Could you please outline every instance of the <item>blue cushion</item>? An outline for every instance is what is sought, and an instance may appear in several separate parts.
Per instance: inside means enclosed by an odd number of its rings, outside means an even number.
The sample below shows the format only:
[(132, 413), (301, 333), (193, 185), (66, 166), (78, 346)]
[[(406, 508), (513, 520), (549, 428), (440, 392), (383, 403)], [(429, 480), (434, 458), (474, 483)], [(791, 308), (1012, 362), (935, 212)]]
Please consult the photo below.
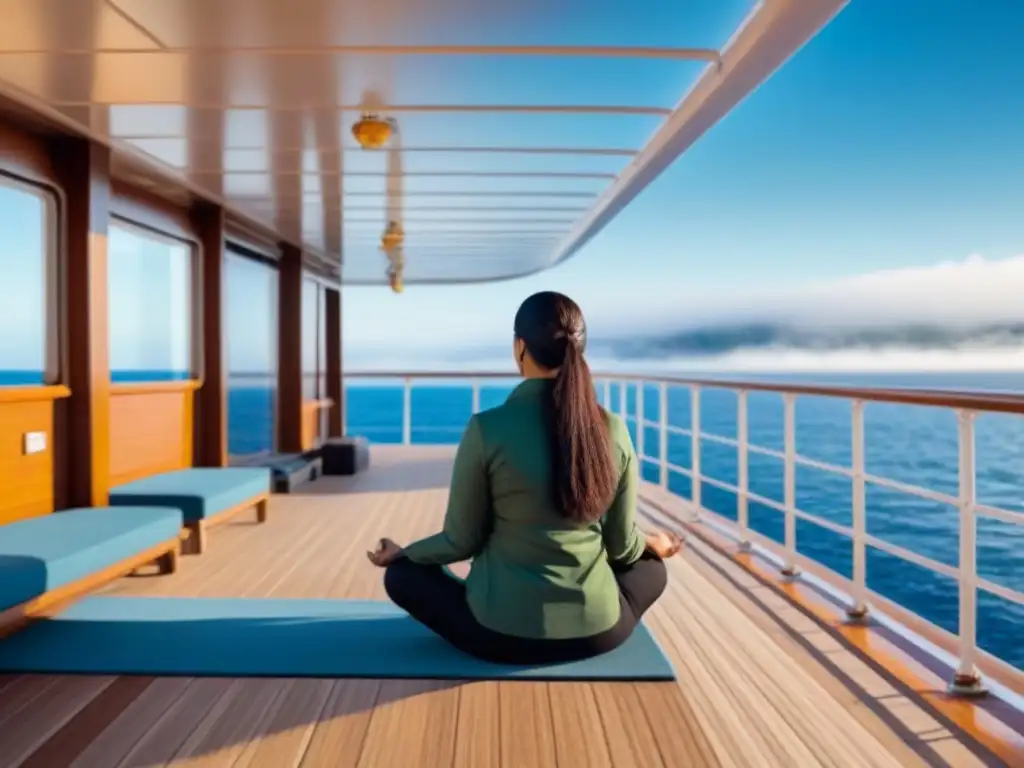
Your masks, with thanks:
[(154, 475), (111, 489), (109, 503), (113, 506), (167, 506), (180, 510), (186, 522), (196, 522), (237, 506), (257, 496), (270, 493), (271, 473), (267, 468), (239, 467), (235, 468), (192, 468)]
[(18, 605), (56, 588), (72, 583), (176, 537), (182, 526), (182, 516), (177, 510), (155, 507), (105, 507), (74, 509), (0, 526), (0, 611)]

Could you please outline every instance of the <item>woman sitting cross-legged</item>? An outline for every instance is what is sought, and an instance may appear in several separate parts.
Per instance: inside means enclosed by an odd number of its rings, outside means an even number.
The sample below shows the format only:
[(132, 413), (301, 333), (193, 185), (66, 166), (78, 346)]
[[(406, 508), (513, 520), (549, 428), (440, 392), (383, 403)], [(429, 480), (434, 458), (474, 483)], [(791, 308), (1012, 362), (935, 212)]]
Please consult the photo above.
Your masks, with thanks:
[[(584, 355), (586, 328), (580, 308), (565, 295), (546, 291), (527, 298), (515, 316), (514, 355), (524, 379), (501, 406), (472, 416), (456, 455), (443, 531), (403, 548), (387, 538), (368, 557), (375, 565), (386, 568), (384, 584), (391, 601), (460, 650), (484, 660), (510, 664), (542, 664), (578, 660), (608, 652), (626, 641), (642, 617), (667, 587), (666, 559), (680, 550), (681, 538), (665, 533), (644, 535), (635, 523), (639, 476), (638, 462), (624, 421), (600, 408)], [(443, 566), (472, 558), (471, 572), (465, 582), (452, 577)]]

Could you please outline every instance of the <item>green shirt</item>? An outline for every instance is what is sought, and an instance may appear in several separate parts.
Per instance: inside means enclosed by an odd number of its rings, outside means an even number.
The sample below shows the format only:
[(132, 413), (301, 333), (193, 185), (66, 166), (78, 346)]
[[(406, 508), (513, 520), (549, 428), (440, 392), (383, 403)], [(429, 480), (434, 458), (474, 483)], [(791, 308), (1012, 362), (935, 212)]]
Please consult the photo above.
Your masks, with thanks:
[(550, 451), (542, 414), (541, 394), (551, 381), (532, 378), (521, 383), (502, 406), (472, 416), (455, 457), (449, 500), (442, 532), (406, 546), (404, 554), (416, 563), (445, 565), (472, 558), (472, 568), (466, 583), (469, 606), (479, 622), (494, 631), (521, 637), (558, 639), (590, 636), (612, 628), (620, 616), (619, 590), (609, 563), (631, 564), (641, 558), (646, 542), (635, 522), (639, 475), (638, 463), (626, 425), (614, 414), (606, 414), (620, 473), (618, 492), (602, 520), (585, 526), (565, 519), (556, 506), (552, 492)]

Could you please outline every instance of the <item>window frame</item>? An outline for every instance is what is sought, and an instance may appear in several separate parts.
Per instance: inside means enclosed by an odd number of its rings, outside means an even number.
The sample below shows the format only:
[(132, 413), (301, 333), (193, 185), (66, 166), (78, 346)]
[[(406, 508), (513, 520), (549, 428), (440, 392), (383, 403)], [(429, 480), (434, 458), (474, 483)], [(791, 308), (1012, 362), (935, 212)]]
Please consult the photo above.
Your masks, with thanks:
[[(305, 369), (305, 360), (306, 350), (302, 349), (303, 365), (303, 375), (304, 385), (306, 376), (313, 376), (312, 400), (322, 400), (325, 396), (320, 383), (324, 372), (325, 360), (321, 355), (324, 320), (323, 313), (324, 299), (323, 301), (324, 286), (313, 274), (304, 269), (302, 274), (304, 286), (307, 282), (311, 284), (313, 288), (311, 292), (313, 299), (313, 331), (311, 341), (313, 348), (313, 370), (308, 372)], [(303, 343), (306, 343), (305, 332), (303, 338)]]
[(221, 338), (226, 386), (225, 399), (230, 398), (230, 354), (229, 349), (231, 342), (230, 328), (227, 320), (229, 309), (228, 302), (230, 274), (228, 265), (233, 257), (266, 268), (272, 276), (272, 305), (273, 315), (270, 338), (271, 368), (269, 372), (271, 380), (271, 453), (275, 452), (278, 444), (278, 421), (277, 417), (279, 404), (277, 381), (279, 369), (279, 337), (280, 287), (279, 252), (276, 260), (268, 253), (253, 250), (246, 241), (225, 233), (222, 255), (223, 280), (222, 285), (221, 320)]
[(304, 267), (303, 272), (303, 279), (316, 283), (317, 289), (316, 355), (317, 369), (317, 382), (316, 391), (318, 399), (326, 399), (327, 395), (326, 386), (320, 387), (321, 381), (326, 381), (327, 373), (326, 365), (328, 352), (326, 344), (326, 290), (331, 289), (340, 290), (340, 283), (333, 282), (314, 272)]
[(61, 223), (61, 195), (59, 190), (51, 185), (16, 174), (0, 167), (0, 185), (37, 197), (43, 204), (43, 220), (41, 224), (43, 236), (43, 257), (44, 345), (42, 383), (26, 385), (0, 385), (4, 388), (23, 386), (38, 388), (66, 384), (66, 370), (64, 321), (65, 279), (62, 256), (64, 239)]
[[(123, 229), (140, 237), (175, 245), (184, 245), (188, 250), (191, 273), (189, 282), (190, 298), (188, 312), (190, 348), (189, 353), (189, 378), (183, 381), (193, 381), (197, 387), (201, 387), (205, 379), (204, 354), (204, 335), (202, 261), (203, 255), (201, 245), (197, 240), (172, 234), (119, 213), (111, 211), (108, 222), (107, 242), (108, 254), (107, 266), (109, 287), (109, 275), (110, 263), (109, 254), (111, 234), (115, 227)], [(110, 351), (110, 334), (108, 329), (107, 337), (108, 355)], [(132, 385), (149, 383), (144, 381), (126, 383)], [(108, 323), (110, 298), (108, 294), (107, 301)], [(113, 386), (122, 383), (110, 381)]]

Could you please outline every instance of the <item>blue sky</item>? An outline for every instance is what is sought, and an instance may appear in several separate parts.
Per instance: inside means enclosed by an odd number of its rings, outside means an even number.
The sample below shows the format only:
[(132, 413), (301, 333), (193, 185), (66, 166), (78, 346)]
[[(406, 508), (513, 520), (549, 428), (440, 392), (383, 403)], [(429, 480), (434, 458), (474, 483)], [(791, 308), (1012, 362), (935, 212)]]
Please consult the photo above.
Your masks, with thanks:
[[(412, 349), (444, 355), (453, 347), (510, 344), (511, 320), (519, 301), (538, 289), (558, 289), (575, 297), (585, 307), (594, 335), (615, 335), (636, 327), (702, 322), (706, 317), (778, 308), (780, 295), (807, 304), (824, 282), (841, 298), (843, 282), (871, 273), (884, 284), (889, 270), (919, 269), (892, 281), (883, 306), (863, 290), (846, 312), (870, 317), (922, 301), (916, 285), (930, 284), (955, 315), (986, 310), (985, 287), (1005, 288), (1007, 258), (1024, 253), (1024, 102), (1018, 96), (1024, 84), (1024, 5), (1012, 0), (854, 0), (828, 28), (685, 155), (575, 258), (555, 269), (523, 280), (466, 287), (410, 287), (399, 297), (380, 287), (344, 289), (345, 342), (352, 357)], [(550, 77), (533, 101), (564, 102), (566, 83), (583, 82), (570, 100), (587, 101), (604, 92), (608, 101), (667, 104), (698, 71), (693, 65), (668, 64), (657, 78), (646, 63), (617, 62), (615, 71), (574, 62)], [(597, 12), (587, 33), (613, 44), (715, 44), (742, 15), (745, 2), (709, 0), (669, 23), (628, 29)], [(22, 266), (2, 267), (15, 300), (0, 303), (0, 367), (36, 367), (42, 319), (31, 296), (39, 295), (35, 257)], [(257, 367), (267, 358), (270, 289), (254, 287), (262, 278), (233, 264), (229, 272), (240, 294), (257, 299), (228, 301), (233, 367)], [(650, 125), (584, 126), (587, 142), (612, 147), (642, 141)], [(155, 319), (147, 330), (151, 342), (138, 344), (140, 363), (174, 357), (167, 321)], [(0, 190), (0, 236), (14, 255), (32, 246), (9, 234), (10, 224), (30, 213)], [(960, 291), (962, 273), (935, 265), (966, 260), (973, 253), (993, 263), (986, 279)], [(583, 33), (577, 24), (566, 23), (559, 40)], [(148, 291), (162, 285), (155, 270), (143, 279)], [(819, 321), (828, 322), (829, 306), (818, 306)], [(569, 15), (586, 10), (568, 2)], [(251, 278), (254, 291), (240, 289)]]

